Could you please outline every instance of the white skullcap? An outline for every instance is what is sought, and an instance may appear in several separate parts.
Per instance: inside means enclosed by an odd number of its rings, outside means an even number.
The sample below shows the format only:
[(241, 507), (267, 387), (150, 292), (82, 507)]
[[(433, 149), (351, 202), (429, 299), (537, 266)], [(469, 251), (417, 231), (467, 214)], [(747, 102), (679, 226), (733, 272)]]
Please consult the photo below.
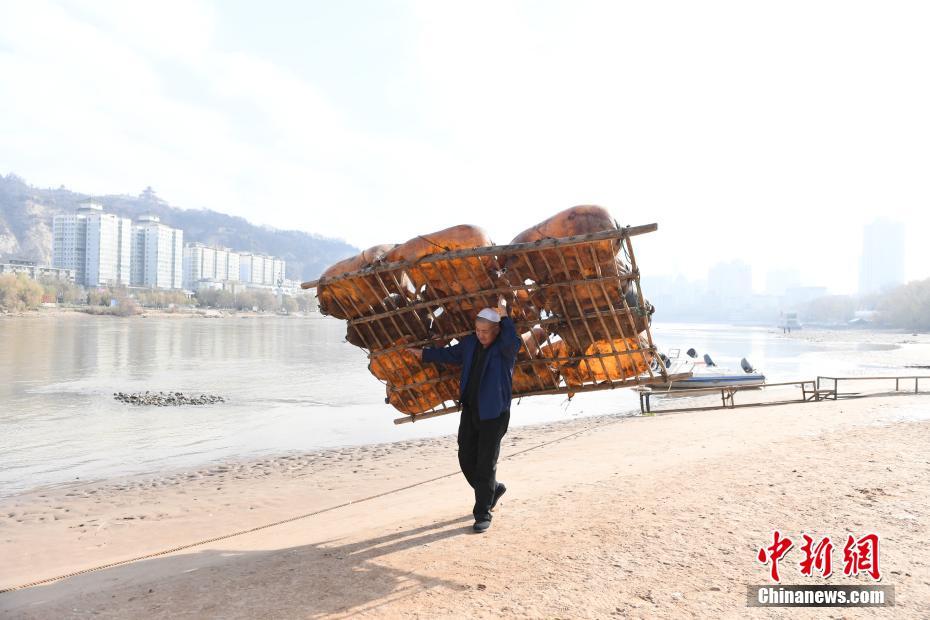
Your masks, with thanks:
[(489, 308), (483, 308), (478, 314), (477, 318), (486, 320), (491, 322), (498, 323), (500, 322), (500, 316), (496, 310)]

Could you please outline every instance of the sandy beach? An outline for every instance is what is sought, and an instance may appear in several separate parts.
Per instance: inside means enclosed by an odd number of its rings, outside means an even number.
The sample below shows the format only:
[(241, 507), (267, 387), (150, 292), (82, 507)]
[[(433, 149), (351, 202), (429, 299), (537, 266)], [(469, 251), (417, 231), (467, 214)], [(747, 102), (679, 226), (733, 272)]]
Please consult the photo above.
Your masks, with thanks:
[[(0, 586), (11, 587), (120, 561), (304, 515), (290, 522), (167, 554), (0, 595), (0, 612), (14, 618), (109, 617), (183, 618), (434, 617), (925, 617), (930, 603), (930, 561), (923, 552), (930, 518), (930, 396), (896, 396), (855, 400), (627, 418), (598, 417), (514, 429), (504, 440), (498, 475), (509, 486), (487, 535), (471, 534), (470, 491), (457, 472), (453, 437), (350, 448), (224, 465), (164, 475), (58, 487), (9, 498), (0, 505)], [(803, 532), (843, 540), (847, 534), (880, 534), (882, 584), (896, 586), (896, 608), (812, 610), (746, 608), (746, 585), (768, 583), (768, 568), (755, 560), (758, 548), (770, 544), (773, 528), (799, 540)], [(796, 557), (782, 562), (782, 584), (826, 583), (822, 578), (801, 576)], [(869, 577), (846, 577), (840, 570), (826, 584), (872, 583)]]
[[(829, 343), (850, 342), (862, 344), (925, 345), (930, 344), (930, 334), (897, 329), (865, 329), (861, 328), (833, 329), (805, 327), (801, 330), (796, 330), (789, 334), (781, 334), (784, 338), (808, 341)], [(774, 330), (777, 335), (778, 330)]]

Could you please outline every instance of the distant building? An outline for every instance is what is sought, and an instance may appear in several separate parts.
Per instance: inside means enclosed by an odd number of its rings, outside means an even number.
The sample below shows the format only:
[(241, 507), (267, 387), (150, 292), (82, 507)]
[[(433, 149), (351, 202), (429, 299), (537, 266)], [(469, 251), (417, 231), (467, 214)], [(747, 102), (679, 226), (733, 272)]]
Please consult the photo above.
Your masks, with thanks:
[(131, 251), (132, 276), (131, 280), (132, 286), (167, 289), (181, 289), (183, 285), (183, 231), (162, 224), (157, 216), (143, 216), (133, 228)]
[(75, 282), (75, 271), (71, 269), (37, 265), (35, 261), (30, 261), (10, 259), (6, 262), (0, 263), (0, 275), (7, 274), (25, 274), (30, 278), (35, 280), (42, 279), (51, 279)]
[(53, 264), (56, 268), (74, 270), (76, 283), (86, 286), (124, 286), (130, 284), (131, 239), (131, 220), (103, 212), (102, 206), (92, 203), (88, 203), (81, 206), (76, 213), (54, 216), (53, 221)]
[(690, 320), (694, 321), (709, 320), (710, 316), (705, 316), (706, 307), (705, 300), (707, 295), (705, 283), (690, 281), (681, 275), (670, 276), (651, 275), (643, 278), (643, 289), (645, 297), (656, 307), (663, 320)]
[[(240, 255), (228, 249), (211, 247), (198, 243), (189, 243), (184, 246), (183, 255), (183, 283), (185, 288), (192, 289), (199, 288), (198, 283), (206, 282), (211, 283), (238, 282), (240, 278)], [(221, 284), (210, 288), (222, 288)]]
[(82, 209), (76, 214), (58, 215), (53, 218), (53, 265), (58, 268), (69, 269), (75, 272), (76, 282), (81, 285), (85, 284), (86, 260), (86, 245), (87, 213)]
[(768, 271), (766, 275), (766, 293), (770, 295), (784, 295), (790, 289), (799, 287), (801, 279), (799, 270), (794, 268), (788, 269), (778, 269)]
[(823, 286), (799, 286), (786, 289), (784, 297), (784, 306), (787, 308), (796, 309), (816, 299), (823, 297), (827, 295), (827, 288)]
[[(287, 279), (283, 279), (282, 284), (278, 287), (282, 295), (295, 296), (306, 293), (301, 287), (301, 282)], [(315, 289), (309, 289), (312, 293), (315, 297)]]
[(722, 300), (746, 300), (752, 296), (752, 271), (749, 265), (739, 260), (734, 260), (728, 262), (715, 264), (709, 271), (708, 278), (708, 292)]
[(240, 256), (240, 281), (246, 284), (275, 287), (282, 284), (285, 277), (285, 261), (279, 258), (263, 255), (243, 252)]
[(878, 293), (904, 283), (904, 255), (905, 251), (904, 226), (900, 223), (884, 219), (879, 219), (864, 227), (863, 247), (860, 259), (859, 282), (859, 295), (866, 295)]

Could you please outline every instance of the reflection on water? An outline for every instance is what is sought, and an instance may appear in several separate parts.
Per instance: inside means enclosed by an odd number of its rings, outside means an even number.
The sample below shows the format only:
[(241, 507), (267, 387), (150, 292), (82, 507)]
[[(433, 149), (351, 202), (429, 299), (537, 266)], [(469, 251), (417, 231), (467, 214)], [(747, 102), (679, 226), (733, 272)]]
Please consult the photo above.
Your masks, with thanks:
[[(399, 414), (384, 403), (384, 386), (369, 373), (364, 352), (344, 342), (344, 323), (330, 319), (263, 318), (259, 319), (124, 318), (76, 316), (0, 320), (0, 496), (47, 484), (195, 466), (208, 461), (341, 445), (389, 441), (452, 433), (457, 423), (456, 415), (396, 427), (392, 421)], [(872, 364), (885, 365), (890, 346), (817, 344), (783, 338), (772, 330), (720, 326), (667, 324), (654, 327), (654, 338), (661, 350), (692, 347), (711, 354), (720, 366), (736, 368), (744, 355), (773, 381), (821, 374), (857, 374)], [(638, 397), (627, 389), (578, 395), (570, 404), (564, 396), (532, 397), (513, 406), (513, 426), (571, 417), (637, 410)], [(113, 401), (112, 393), (148, 391), (210, 392), (228, 398), (227, 404), (203, 407), (137, 408)]]

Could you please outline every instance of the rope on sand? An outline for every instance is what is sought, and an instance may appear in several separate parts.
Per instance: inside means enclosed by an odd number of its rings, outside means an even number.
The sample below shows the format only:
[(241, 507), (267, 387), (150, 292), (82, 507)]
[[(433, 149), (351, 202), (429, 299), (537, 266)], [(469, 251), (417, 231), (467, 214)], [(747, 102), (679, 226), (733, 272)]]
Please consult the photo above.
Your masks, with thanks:
[[(0, 589), (0, 595), (51, 583), (89, 573), (108, 569), (171, 554), (191, 548), (248, 534), (297, 521), (350, 506), (370, 501), (461, 474), (456, 471), (372, 495), (356, 500), (351, 500), (343, 503), (296, 516), (242, 530), (127, 559), (113, 562), (19, 585)], [(595, 423), (572, 433), (517, 451), (500, 458), (504, 460), (568, 439), (598, 427), (608, 426), (620, 422), (622, 418), (603, 423)]]

